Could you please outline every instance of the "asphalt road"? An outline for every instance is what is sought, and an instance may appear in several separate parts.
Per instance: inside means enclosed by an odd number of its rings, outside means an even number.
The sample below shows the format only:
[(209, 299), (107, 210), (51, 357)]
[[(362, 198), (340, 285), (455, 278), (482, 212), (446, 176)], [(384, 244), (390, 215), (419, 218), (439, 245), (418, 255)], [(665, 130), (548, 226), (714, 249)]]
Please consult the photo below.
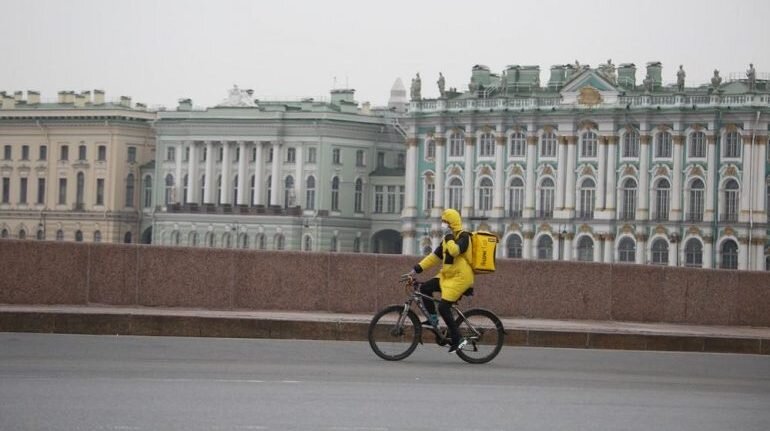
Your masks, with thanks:
[(352, 342), (20, 334), (0, 333), (0, 430), (332, 430), (337, 431), (404, 430), (754, 430), (770, 430), (770, 360), (767, 356), (526, 348), (506, 348), (488, 365), (468, 365), (436, 346), (421, 346), (410, 359), (390, 364), (376, 357), (365, 342)]

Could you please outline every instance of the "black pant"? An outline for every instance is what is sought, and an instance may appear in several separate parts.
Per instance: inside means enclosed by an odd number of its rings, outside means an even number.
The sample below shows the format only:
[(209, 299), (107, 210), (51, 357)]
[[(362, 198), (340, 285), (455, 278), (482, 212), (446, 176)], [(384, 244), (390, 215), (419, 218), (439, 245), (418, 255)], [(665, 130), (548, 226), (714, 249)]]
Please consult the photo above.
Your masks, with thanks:
[[(452, 345), (457, 345), (460, 341), (457, 325), (451, 313), (451, 306), (455, 303), (441, 298), (438, 308), (439, 313), (447, 326)], [(440, 284), (438, 278), (433, 278), (422, 284), (420, 288), (420, 292), (425, 295), (431, 296), (435, 292), (440, 292)], [(429, 298), (422, 297), (423, 303), (430, 314), (434, 314), (436, 313), (434, 301)]]

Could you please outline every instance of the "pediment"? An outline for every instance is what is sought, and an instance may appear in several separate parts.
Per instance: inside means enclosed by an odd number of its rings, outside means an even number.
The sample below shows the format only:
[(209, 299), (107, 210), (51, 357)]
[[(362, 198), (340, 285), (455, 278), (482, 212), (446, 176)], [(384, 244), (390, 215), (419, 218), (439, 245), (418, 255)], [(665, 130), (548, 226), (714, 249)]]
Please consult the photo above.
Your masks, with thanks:
[(609, 81), (597, 71), (589, 69), (582, 72), (568, 80), (562, 88), (560, 92), (562, 99), (562, 103), (571, 104), (577, 104), (591, 106), (607, 103), (612, 104), (616, 102), (620, 93), (618, 89)]

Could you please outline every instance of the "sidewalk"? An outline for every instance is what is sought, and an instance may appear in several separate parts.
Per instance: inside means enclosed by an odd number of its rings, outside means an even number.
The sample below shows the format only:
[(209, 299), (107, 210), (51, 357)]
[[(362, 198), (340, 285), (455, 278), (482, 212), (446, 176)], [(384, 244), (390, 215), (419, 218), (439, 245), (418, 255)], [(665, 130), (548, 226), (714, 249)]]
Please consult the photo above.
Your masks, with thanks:
[[(172, 308), (89, 306), (30, 306), (0, 305), (0, 332), (28, 332), (129, 335), (299, 339), (328, 340), (366, 340), (367, 327), (372, 315), (274, 311), (220, 311)], [(503, 318), (503, 323), (507, 333), (506, 345), (518, 346), (709, 352), (758, 354), (770, 355), (770, 328), (683, 325), (663, 323), (651, 323)]]

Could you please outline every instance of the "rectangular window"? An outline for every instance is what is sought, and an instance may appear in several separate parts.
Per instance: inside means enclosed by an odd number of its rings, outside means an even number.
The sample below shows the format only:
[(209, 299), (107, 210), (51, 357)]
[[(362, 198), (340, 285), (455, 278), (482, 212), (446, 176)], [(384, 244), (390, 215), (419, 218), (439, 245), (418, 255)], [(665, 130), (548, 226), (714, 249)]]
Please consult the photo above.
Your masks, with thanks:
[(11, 160), (12, 158), (12, 149), (11, 145), (5, 145), (4, 148), (4, 160)]
[(85, 145), (80, 145), (78, 149), (78, 160), (83, 161), (87, 160), (87, 149)]
[(691, 136), (689, 151), (689, 157), (694, 158), (701, 158), (706, 157), (706, 149), (705, 134), (701, 132), (693, 133)]
[(340, 164), (341, 162), (341, 160), (340, 149), (336, 148), (334, 149), (333, 150), (332, 155), (333, 163), (336, 164)]
[(46, 161), (47, 159), (47, 146), (45, 145), (41, 145), (39, 148), (39, 160), (42, 161)]
[(740, 158), (740, 136), (737, 132), (733, 131), (726, 134), (725, 139), (725, 144), (724, 146), (725, 150), (724, 157), (729, 158)]
[(136, 161), (136, 147), (129, 146), (127, 152), (127, 159), (128, 163), (135, 163)]
[(435, 184), (433, 183), (427, 183), (426, 186), (426, 197), (424, 207), (427, 211), (428, 210), (432, 209), (434, 205), (435, 195)]
[(67, 161), (68, 159), (68, 146), (66, 145), (62, 145), (60, 149), (60, 160), (63, 161)]
[(170, 146), (170, 147), (167, 148), (166, 161), (175, 161), (175, 152), (176, 148)]
[(29, 146), (27, 145), (23, 145), (22, 148), (21, 160), (29, 160)]
[(6, 177), (3, 178), (2, 187), (2, 203), (7, 204), (10, 202), (10, 178)]
[(364, 151), (362, 150), (357, 150), (356, 153), (356, 166), (359, 167), (364, 167), (365, 165), (364, 155)]
[(522, 213), (524, 201), (524, 188), (518, 185), (511, 188), (509, 192), (509, 197), (510, 207), (509, 214), (511, 217), (518, 218), (522, 216)]
[(384, 186), (375, 186), (374, 201), (374, 213), (383, 213), (384, 191)]
[(525, 156), (526, 148), (526, 138), (524, 134), (521, 133), (517, 133), (511, 136), (510, 155), (512, 157), (521, 157)]
[(98, 180), (97, 178), (96, 197), (96, 205), (104, 205), (104, 179), (100, 178)]
[(309, 149), (308, 147), (307, 162), (310, 163), (316, 163), (316, 158), (317, 158), (316, 154), (317, 152), (315, 147), (310, 147)]
[(24, 177), (20, 179), (19, 200), (19, 204), (26, 204), (27, 202), (27, 191), (28, 179)]
[(58, 204), (61, 205), (65, 205), (67, 202), (67, 179), (65, 178), (60, 178), (59, 181), (59, 195)]
[(377, 155), (377, 168), (384, 167), (385, 163), (385, 153), (383, 152), (378, 152)]
[(98, 154), (97, 161), (106, 161), (106, 146), (102, 145), (101, 145), (99, 146), (98, 147)]
[(396, 213), (396, 186), (387, 186), (387, 206), (386, 213)]
[(43, 178), (38, 178), (37, 197), (37, 204), (44, 204), (45, 200), (45, 179)]
[(292, 147), (287, 149), (287, 155), (286, 162), (289, 163), (295, 163), (296, 161), (296, 149)]

